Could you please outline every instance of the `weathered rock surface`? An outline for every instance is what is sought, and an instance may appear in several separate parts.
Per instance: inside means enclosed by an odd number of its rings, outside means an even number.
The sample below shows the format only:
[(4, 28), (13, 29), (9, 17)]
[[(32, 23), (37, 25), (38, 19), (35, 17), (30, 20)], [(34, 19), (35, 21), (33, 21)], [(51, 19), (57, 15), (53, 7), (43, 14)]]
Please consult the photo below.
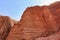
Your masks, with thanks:
[[(59, 40), (60, 38), (60, 2), (57, 2), (48, 6), (43, 6), (39, 7), (41, 6), (28, 7), (24, 12), (22, 16), (20, 21), (16, 24), (14, 25), (9, 34), (7, 38), (5, 39), (8, 40), (55, 40), (55, 38), (58, 38), (56, 40)], [(58, 33), (58, 31), (59, 31), (59, 32)], [(55, 36), (56, 36), (57, 37), (55, 37)]]
[(59, 31), (55, 33), (54, 34), (47, 37), (39, 37), (34, 40), (60, 40), (60, 31)]
[(5, 40), (8, 35), (8, 33), (10, 32), (11, 26), (12, 28), (15, 23), (10, 17), (6, 16), (0, 16), (0, 40)]

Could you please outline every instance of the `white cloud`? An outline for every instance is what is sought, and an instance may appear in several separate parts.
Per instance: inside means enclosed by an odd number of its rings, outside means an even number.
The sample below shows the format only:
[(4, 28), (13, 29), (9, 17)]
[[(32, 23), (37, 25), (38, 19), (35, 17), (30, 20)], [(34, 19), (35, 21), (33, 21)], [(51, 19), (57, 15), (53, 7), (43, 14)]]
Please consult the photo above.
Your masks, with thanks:
[(31, 0), (35, 3), (32, 5), (41, 5), (39, 6), (44, 5), (48, 5), (54, 2), (59, 1), (60, 1), (60, 0)]

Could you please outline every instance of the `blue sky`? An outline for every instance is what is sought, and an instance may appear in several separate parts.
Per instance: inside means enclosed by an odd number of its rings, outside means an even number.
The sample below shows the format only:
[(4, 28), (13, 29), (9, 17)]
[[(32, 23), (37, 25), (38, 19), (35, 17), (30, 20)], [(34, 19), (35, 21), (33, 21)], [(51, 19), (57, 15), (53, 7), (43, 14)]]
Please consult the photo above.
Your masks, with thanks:
[(30, 6), (41, 5), (39, 6), (45, 5), (49, 5), (49, 4), (54, 2), (59, 0), (48, 0), (50, 1), (46, 0), (0, 0), (0, 15), (8, 16), (12, 18), (12, 19), (19, 20), (20, 20), (21, 17), (25, 9)]

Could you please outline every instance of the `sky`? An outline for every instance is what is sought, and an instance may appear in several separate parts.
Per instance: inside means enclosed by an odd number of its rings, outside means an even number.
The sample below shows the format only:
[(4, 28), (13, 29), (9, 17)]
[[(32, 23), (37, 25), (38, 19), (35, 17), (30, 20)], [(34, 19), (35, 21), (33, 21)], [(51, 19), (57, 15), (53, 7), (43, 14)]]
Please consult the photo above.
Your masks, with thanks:
[(60, 0), (0, 0), (0, 15), (7, 16), (11, 17), (11, 18), (16, 20), (20, 20), (23, 13), (26, 9), (27, 7), (39, 5), (40, 6), (44, 5), (48, 5), (54, 2), (58, 1)]

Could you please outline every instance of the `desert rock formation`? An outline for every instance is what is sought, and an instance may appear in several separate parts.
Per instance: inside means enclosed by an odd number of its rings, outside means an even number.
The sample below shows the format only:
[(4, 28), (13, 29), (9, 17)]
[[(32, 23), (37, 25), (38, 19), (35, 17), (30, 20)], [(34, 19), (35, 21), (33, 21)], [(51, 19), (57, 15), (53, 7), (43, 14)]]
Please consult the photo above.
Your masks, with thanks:
[[(9, 34), (6, 40), (59, 40), (60, 36), (60, 2), (55, 2), (57, 3), (54, 3), (48, 6), (40, 6), (28, 7), (24, 12), (21, 18), (21, 19), (18, 23), (14, 25)], [(57, 37), (57, 35), (58, 35), (58, 36)], [(56, 37), (55, 38), (55, 36), (56, 36)]]
[(13, 21), (10, 17), (6, 16), (0, 16), (0, 40), (5, 40), (8, 35), (8, 34), (10, 31), (10, 30), (16, 22)]

